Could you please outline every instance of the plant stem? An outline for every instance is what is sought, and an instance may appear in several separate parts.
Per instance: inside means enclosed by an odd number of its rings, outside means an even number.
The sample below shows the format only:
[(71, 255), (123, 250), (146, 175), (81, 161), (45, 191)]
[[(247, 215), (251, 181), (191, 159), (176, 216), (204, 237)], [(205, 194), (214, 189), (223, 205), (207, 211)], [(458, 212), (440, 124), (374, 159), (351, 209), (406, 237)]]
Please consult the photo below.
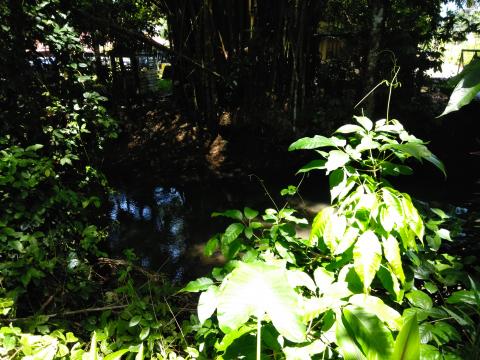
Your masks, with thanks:
[(398, 73), (400, 69), (399, 67), (396, 67), (394, 74), (391, 81), (388, 85), (389, 85), (389, 91), (387, 104), (386, 117), (386, 122), (388, 125), (389, 119), (389, 115), (391, 98), (392, 90), (396, 80)]
[(256, 359), (259, 360), (261, 359), (261, 319), (259, 316), (257, 319), (257, 346)]

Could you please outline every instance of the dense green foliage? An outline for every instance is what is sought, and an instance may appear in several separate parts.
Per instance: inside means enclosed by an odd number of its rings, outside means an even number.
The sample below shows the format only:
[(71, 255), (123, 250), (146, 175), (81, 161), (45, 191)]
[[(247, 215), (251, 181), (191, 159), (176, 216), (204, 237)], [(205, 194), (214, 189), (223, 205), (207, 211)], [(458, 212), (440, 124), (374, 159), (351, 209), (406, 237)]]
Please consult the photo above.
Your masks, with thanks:
[[(423, 71), (439, 62), (434, 40), (445, 40), (452, 36), (453, 26), (440, 17), (441, 0), (418, 2), (406, 1), (280, 1), (272, 12), (272, 2), (243, 1), (235, 4), (207, 1), (112, 1), (12, 0), (0, 3), (0, 202), (0, 359), (207, 359), (260, 358), (295, 359), (328, 358), (361, 359), (457, 359), (480, 353), (480, 297), (476, 257), (461, 257), (452, 250), (459, 226), (456, 217), (419, 201), (394, 188), (387, 177), (412, 174), (411, 160), (426, 161), (445, 173), (444, 166), (423, 141), (408, 133), (399, 121), (388, 118), (374, 122), (364, 116), (355, 117), (355, 123), (339, 127), (333, 136), (304, 137), (291, 145), (289, 150), (310, 150), (318, 157), (300, 169), (299, 174), (325, 169), (330, 181), (331, 205), (321, 210), (313, 220), (309, 238), (300, 237), (298, 230), (309, 226), (309, 222), (286, 204), (259, 212), (248, 207), (212, 214), (234, 220), (223, 232), (212, 237), (205, 246), (206, 255), (221, 253), (227, 262), (207, 276), (189, 283), (179, 294), (164, 277), (135, 265), (138, 261), (131, 251), (124, 252), (124, 259), (109, 259), (105, 243), (109, 230), (103, 214), (111, 190), (102, 169), (105, 146), (118, 136), (118, 122), (111, 114), (114, 80), (100, 70), (99, 46), (111, 43), (111, 55), (130, 55), (154, 44), (148, 36), (157, 34), (168, 21), (174, 69), (173, 80), (164, 80), (159, 85), (166, 93), (173, 84), (177, 101), (197, 113), (198, 125), (210, 125), (216, 136), (216, 116), (223, 111), (253, 112), (257, 109), (283, 109), (289, 120), (284, 130), (294, 128), (300, 115), (328, 92), (334, 98), (346, 90), (367, 88), (389, 68), (379, 60), (380, 49), (397, 43), (399, 63), (407, 70), (399, 74), (409, 90), (422, 86)], [(470, 102), (478, 91), (478, 64), (472, 64), (457, 86), (446, 113)], [(341, 42), (341, 59), (322, 59), (318, 50), (320, 38), (332, 36)], [(184, 292), (200, 292), (196, 316), (189, 313), (193, 298)], [(299, 191), (291, 185), (280, 193), (288, 199)], [(362, 33), (362, 41), (355, 46), (354, 33)], [(93, 47), (93, 59), (87, 57), (86, 45)], [(338, 90), (340, 81), (350, 84)]]
[[(118, 263), (101, 262), (106, 247), (104, 243), (108, 235), (101, 207), (110, 191), (106, 179), (100, 170), (105, 143), (117, 135), (117, 122), (106, 112), (106, 98), (88, 59), (79, 35), (71, 25), (69, 14), (61, 12), (61, 2), (53, 0), (41, 2), (12, 2), (0, 6), (2, 21), (0, 41), (5, 52), (0, 57), (0, 98), (2, 103), (0, 145), (0, 198), (2, 202), (0, 217), (0, 311), (2, 315), (0, 333), (0, 357), (11, 359), (47, 359), (61, 358), (84, 359), (117, 359), (126, 352), (137, 359), (174, 356), (179, 337), (176, 323), (171, 321), (174, 314), (168, 300), (173, 292), (161, 277), (135, 268), (133, 254)], [(42, 57), (36, 52), (38, 40), (50, 51)]]
[[(295, 211), (286, 207), (266, 210), (261, 219), (258, 212), (248, 208), (243, 211), (231, 210), (217, 214), (237, 220), (224, 233), (212, 238), (206, 246), (206, 253), (211, 254), (218, 248), (229, 261), (225, 267), (213, 270), (212, 278), (202, 278), (188, 284), (183, 291), (202, 292), (198, 305), (199, 329), (197, 337), (205, 358), (231, 358), (241, 355), (258, 359), (270, 356), (291, 359), (330, 358), (361, 359), (465, 359), (479, 343), (478, 308), (480, 297), (475, 280), (468, 277), (468, 265), (474, 262), (475, 258), (461, 259), (444, 252), (443, 241), (453, 241), (448, 226), (451, 217), (441, 210), (417, 205), (408, 194), (395, 190), (385, 177), (412, 174), (408, 159), (426, 160), (445, 172), (443, 165), (428, 149), (422, 141), (407, 132), (397, 120), (382, 119), (374, 123), (366, 117), (356, 117), (356, 123), (341, 126), (332, 137), (317, 136), (298, 140), (290, 146), (290, 150), (306, 149), (315, 151), (320, 157), (301, 168), (300, 173), (324, 168), (329, 176), (332, 205), (321, 210), (313, 221), (309, 239), (296, 236), (296, 225), (306, 224), (306, 220), (295, 217)], [(284, 195), (295, 193), (296, 189), (292, 187), (284, 191)], [(466, 342), (461, 340), (466, 333), (471, 334)], [(458, 287), (471, 290), (455, 291)]]

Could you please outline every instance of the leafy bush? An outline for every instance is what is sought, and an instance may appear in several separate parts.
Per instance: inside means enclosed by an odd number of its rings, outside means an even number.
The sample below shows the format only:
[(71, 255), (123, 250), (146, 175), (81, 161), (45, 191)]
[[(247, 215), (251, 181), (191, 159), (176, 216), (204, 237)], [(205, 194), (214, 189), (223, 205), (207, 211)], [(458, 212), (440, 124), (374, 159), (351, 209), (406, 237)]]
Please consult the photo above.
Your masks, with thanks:
[[(289, 150), (313, 150), (319, 157), (300, 169), (299, 174), (315, 170), (325, 170), (329, 176), (331, 205), (320, 211), (314, 219), (308, 240), (297, 236), (296, 228), (307, 224), (306, 220), (297, 216), (295, 210), (286, 207), (266, 210), (260, 218), (257, 211), (248, 208), (212, 214), (236, 220), (223, 233), (213, 237), (206, 245), (207, 256), (219, 250), (228, 261), (224, 267), (214, 269), (211, 278), (201, 278), (189, 283), (183, 290), (190, 292), (201, 292), (198, 305), (198, 324), (194, 327), (201, 355), (207, 358), (275, 358), (298, 359), (323, 358), (368, 359), (407, 359), (462, 358), (474, 346), (478, 346), (478, 330), (473, 319), (478, 319), (478, 293), (475, 281), (468, 282), (465, 267), (457, 256), (441, 253), (443, 240), (452, 241), (452, 235), (446, 226), (452, 220), (444, 211), (417, 203), (407, 194), (394, 189), (386, 177), (412, 174), (410, 159), (429, 162), (445, 174), (444, 165), (428, 149), (423, 141), (408, 133), (398, 120), (380, 120), (374, 123), (364, 116), (355, 118), (356, 123), (341, 126), (332, 137), (317, 136), (301, 139), (292, 144)], [(468, 342), (461, 342), (465, 325), (472, 335)], [(294, 186), (282, 191), (282, 195), (293, 195), (297, 190)], [(472, 289), (452, 292), (458, 286)]]

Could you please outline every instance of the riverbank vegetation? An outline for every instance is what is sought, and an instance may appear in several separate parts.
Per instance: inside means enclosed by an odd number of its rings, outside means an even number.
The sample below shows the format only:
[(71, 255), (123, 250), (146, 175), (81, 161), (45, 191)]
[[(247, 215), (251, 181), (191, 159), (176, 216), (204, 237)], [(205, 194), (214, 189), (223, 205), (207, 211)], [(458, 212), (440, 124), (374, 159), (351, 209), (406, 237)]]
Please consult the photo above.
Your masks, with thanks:
[[(480, 289), (478, 261), (478, 209), (473, 207), (467, 222), (454, 207), (441, 208), (401, 190), (402, 175), (442, 182), (451, 177), (465, 190), (478, 180), (478, 110), (475, 98), (480, 86), (478, 63), (473, 60), (451, 83), (432, 81), (424, 72), (442, 63), (439, 44), (462, 37), (463, 26), (478, 34), (477, 4), (458, 2), (466, 10), (441, 14), (442, 1), (317, 1), (243, 2), (189, 1), (10, 1), (0, 5), (0, 102), (0, 199), (0, 357), (7, 359), (324, 359), (453, 359), (476, 358), (480, 344)], [(160, 179), (205, 182), (226, 178), (240, 181), (252, 171), (259, 177), (269, 173), (281, 179), (302, 161), (308, 162), (298, 170), (299, 184), (285, 185), (280, 194), (266, 193), (273, 205), (266, 209), (254, 209), (247, 202), (240, 210), (218, 209), (210, 221), (231, 220), (224, 231), (204, 240), (204, 253), (222, 261), (197, 280), (176, 279), (143, 263), (133, 249), (111, 250), (112, 225), (107, 216), (119, 170), (126, 169)], [(311, 216), (294, 207), (310, 174), (325, 171), (330, 193), (330, 204)], [(452, 130), (462, 137), (451, 140)], [(295, 154), (287, 159), (287, 148)]]

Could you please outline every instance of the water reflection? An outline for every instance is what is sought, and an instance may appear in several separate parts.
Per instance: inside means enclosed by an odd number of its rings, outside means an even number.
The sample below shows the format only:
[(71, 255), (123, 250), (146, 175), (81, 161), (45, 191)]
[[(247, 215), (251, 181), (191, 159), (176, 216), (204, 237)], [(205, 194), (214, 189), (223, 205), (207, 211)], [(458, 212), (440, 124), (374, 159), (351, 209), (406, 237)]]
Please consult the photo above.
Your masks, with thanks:
[(110, 197), (111, 207), (109, 214), (113, 225), (109, 240), (110, 251), (116, 255), (120, 255), (126, 248), (133, 248), (139, 258), (141, 266), (155, 270), (167, 271), (165, 267), (175, 268), (172, 274), (173, 279), (181, 282), (185, 270), (181, 264), (181, 259), (185, 252), (187, 247), (188, 231), (185, 220), (186, 213), (185, 204), (185, 197), (183, 193), (175, 188), (157, 186), (153, 190), (148, 197), (143, 194), (132, 195), (125, 192), (120, 192)]

